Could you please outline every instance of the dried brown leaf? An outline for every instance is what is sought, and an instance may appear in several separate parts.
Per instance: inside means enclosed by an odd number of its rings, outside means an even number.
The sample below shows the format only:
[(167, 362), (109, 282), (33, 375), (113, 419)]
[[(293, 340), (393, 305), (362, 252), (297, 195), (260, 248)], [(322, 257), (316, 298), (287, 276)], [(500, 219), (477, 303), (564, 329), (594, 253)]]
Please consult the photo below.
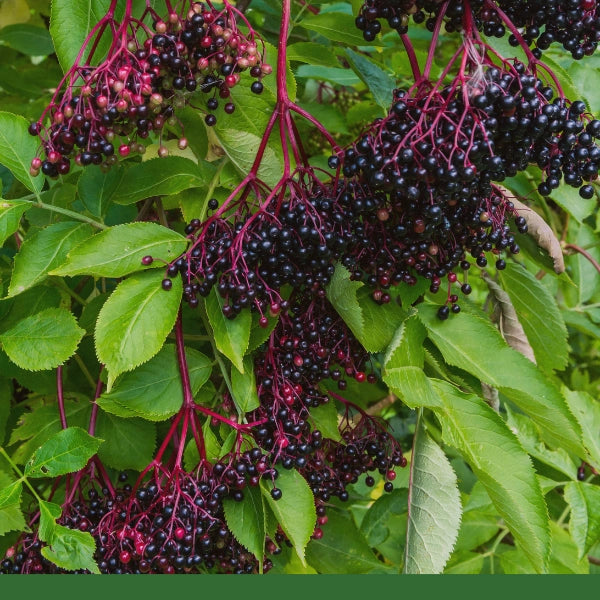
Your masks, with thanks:
[(498, 325), (501, 332), (506, 341), (511, 347), (519, 352), (534, 363), (536, 363), (534, 353), (517, 315), (514, 307), (508, 295), (488, 274), (484, 272), (483, 277), (487, 284), (495, 307), (494, 316), (494, 320)]

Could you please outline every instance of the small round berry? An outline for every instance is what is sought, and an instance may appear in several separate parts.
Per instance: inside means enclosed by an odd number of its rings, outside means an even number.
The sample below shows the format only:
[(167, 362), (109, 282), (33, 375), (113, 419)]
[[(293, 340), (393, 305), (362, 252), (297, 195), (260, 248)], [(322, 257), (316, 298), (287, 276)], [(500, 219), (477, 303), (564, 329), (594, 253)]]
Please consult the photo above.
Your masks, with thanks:
[(365, 479), (365, 485), (368, 487), (373, 487), (375, 484), (375, 479), (371, 476), (367, 476)]
[(217, 209), (219, 205), (217, 200), (213, 198), (208, 201), (208, 209), (211, 210), (215, 210)]
[(162, 284), (162, 288), (167, 291), (171, 290), (173, 285), (172, 281), (173, 280), (165, 278), (167, 279), (163, 279)]
[(230, 114), (234, 113), (235, 109), (235, 104), (231, 102), (225, 103), (224, 110), (226, 114)]
[(278, 500), (282, 497), (282, 491), (278, 488), (273, 488), (271, 491), (271, 495), (273, 499), (277, 501)]
[(384, 490), (389, 493), (393, 491), (394, 487), (392, 483), (388, 481), (384, 485)]
[(142, 257), (141, 263), (144, 264), (142, 265), (148, 266), (152, 264), (153, 262), (153, 257), (149, 255)]
[(439, 308), (437, 312), (438, 318), (441, 320), (445, 320), (449, 317), (450, 310), (448, 306), (445, 305), (440, 307)]
[(212, 127), (212, 126), (216, 125), (217, 121), (216, 115), (212, 114), (207, 114), (205, 118), (205, 122), (207, 126)]
[(582, 187), (581, 187), (579, 191), (579, 195), (584, 199), (590, 199), (594, 197), (595, 193), (594, 194), (594, 189), (592, 185), (586, 185)]
[(251, 87), (251, 91), (256, 94), (262, 94), (264, 87), (261, 81), (256, 81), (252, 83)]
[(268, 325), (268, 321), (267, 317), (264, 316), (259, 319), (259, 326), (262, 328), (266, 328)]
[(461, 287), (461, 290), (464, 295), (468, 295), (471, 294), (472, 290), (472, 288), (468, 283), (464, 283)]

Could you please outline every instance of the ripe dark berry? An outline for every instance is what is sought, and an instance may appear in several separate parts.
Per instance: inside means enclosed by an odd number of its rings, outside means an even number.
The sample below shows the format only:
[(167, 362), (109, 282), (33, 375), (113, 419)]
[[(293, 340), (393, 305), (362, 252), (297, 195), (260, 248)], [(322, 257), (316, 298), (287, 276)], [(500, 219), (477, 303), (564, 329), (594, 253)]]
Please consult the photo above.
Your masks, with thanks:
[(144, 256), (141, 261), (142, 264), (146, 266), (148, 266), (152, 264), (153, 262), (153, 257), (148, 255), (149, 256)]
[(212, 210), (216, 210), (218, 208), (219, 204), (217, 200), (213, 198), (208, 201), (208, 209)]
[(205, 117), (205, 122), (207, 126), (211, 127), (217, 124), (217, 117), (213, 114), (207, 114)]
[(438, 318), (441, 320), (447, 320), (450, 312), (450, 308), (446, 305), (443, 306), (439, 307), (438, 311), (437, 312)]
[(256, 94), (260, 94), (263, 92), (264, 86), (261, 81), (256, 81), (252, 83), (251, 87), (251, 91)]
[(162, 288), (167, 291), (171, 290), (173, 285), (173, 283), (171, 279), (163, 279), (162, 284)]
[(282, 491), (278, 488), (273, 488), (271, 491), (271, 495), (274, 500), (279, 500), (282, 496)]

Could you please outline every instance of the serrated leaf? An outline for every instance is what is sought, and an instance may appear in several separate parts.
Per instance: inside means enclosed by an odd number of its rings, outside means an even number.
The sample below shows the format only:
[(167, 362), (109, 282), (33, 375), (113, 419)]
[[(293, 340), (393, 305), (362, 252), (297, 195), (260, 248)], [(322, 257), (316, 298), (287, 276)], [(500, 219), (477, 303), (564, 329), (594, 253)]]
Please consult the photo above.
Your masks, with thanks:
[(393, 98), (393, 92), (396, 87), (396, 83), (395, 78), (385, 71), (367, 56), (355, 52), (349, 48), (344, 49), (353, 70), (368, 87), (373, 95), (374, 100), (378, 104), (386, 111), (388, 111)]
[[(111, 0), (83, 0), (74, 4), (69, 0), (52, 0), (50, 30), (58, 59), (65, 73), (73, 64), (87, 35), (108, 11)], [(95, 56), (96, 60), (102, 59), (108, 49), (109, 42), (112, 38), (108, 32), (102, 38)]]
[[(589, 573), (589, 564), (587, 560), (579, 560), (577, 554), (577, 548), (567, 532), (562, 529), (556, 523), (552, 522), (550, 524), (552, 535), (552, 551), (549, 562), (548, 571), (549, 574), (585, 574)], [(535, 572), (530, 560), (520, 548), (516, 550), (505, 552), (500, 555), (500, 563), (505, 574), (531, 574)]]
[[(11, 457), (18, 464), (24, 464), (35, 450), (61, 430), (60, 417), (55, 403), (40, 406), (29, 412), (24, 412), (19, 418), (17, 425), (13, 431), (9, 440), (9, 445), (17, 445)], [(89, 402), (75, 402), (65, 398), (65, 411), (68, 425), (86, 428), (89, 421), (90, 407)]]
[(331, 574), (361, 574), (368, 573), (374, 569), (382, 567), (382, 563), (377, 560), (369, 545), (352, 520), (343, 516), (336, 510), (331, 510), (328, 514), (328, 521), (323, 530), (323, 538), (311, 540), (307, 548), (307, 562), (320, 573)]
[(205, 300), (207, 315), (213, 330), (215, 342), (217, 347), (235, 366), (242, 374), (244, 371), (244, 366), (243, 359), (249, 345), (250, 333), (252, 318), (249, 311), (243, 311), (233, 319), (227, 319), (222, 311), (223, 305), (223, 300), (214, 288)]
[(244, 365), (244, 369), (243, 373), (236, 368), (232, 368), (231, 373), (231, 380), (233, 400), (237, 408), (240, 416), (255, 409), (260, 406), (260, 401), (258, 395), (255, 375), (253, 365), (253, 361), (251, 357), (246, 357), (243, 361)]
[(173, 195), (187, 189), (201, 187), (209, 181), (214, 173), (214, 167), (208, 163), (204, 161), (199, 164), (192, 160), (177, 156), (170, 156), (163, 158), (157, 158), (138, 163), (126, 170), (112, 198), (115, 203), (128, 205), (153, 196)]
[(40, 540), (44, 542), (51, 542), (55, 530), (57, 526), (56, 521), (60, 516), (62, 512), (60, 505), (50, 502), (42, 501), (39, 502), (40, 514), (40, 522), (38, 532)]
[(576, 479), (577, 467), (569, 455), (564, 449), (560, 448), (553, 450), (549, 449), (541, 439), (540, 433), (535, 424), (532, 420), (525, 416), (511, 411), (507, 408), (507, 424), (519, 440), (524, 449), (533, 457), (557, 470), (565, 475), (570, 479)]
[(80, 341), (86, 332), (77, 325), (76, 319), (69, 310), (58, 308), (49, 308), (20, 321), (0, 336), (0, 341), (5, 352), (14, 363), (25, 370), (36, 371), (54, 368), (62, 364), (74, 354)]
[(274, 487), (273, 482), (262, 480), (261, 487), (265, 498), (283, 530), (292, 544), (303, 565), (306, 565), (305, 549), (313, 533), (316, 521), (316, 513), (313, 494), (305, 479), (294, 469), (290, 470), (280, 469), (279, 476), (276, 481), (276, 487), (282, 491), (282, 497), (277, 501), (272, 498), (270, 491)]
[[(166, 343), (158, 354), (146, 363), (129, 372), (123, 374), (116, 382), (111, 391), (103, 394), (98, 401), (99, 406), (107, 412), (123, 417), (140, 417), (152, 421), (162, 421), (176, 414), (183, 402), (183, 390), (179, 368), (177, 363), (175, 345)], [(211, 361), (208, 357), (194, 349), (186, 348), (186, 354), (192, 392), (195, 395), (208, 379), (212, 370)]]
[(564, 497), (571, 509), (569, 524), (569, 529), (571, 537), (577, 546), (579, 559), (583, 559), (591, 549), (600, 539), (600, 488), (595, 485), (579, 482), (570, 482), (564, 488)]
[(107, 172), (102, 171), (100, 167), (95, 165), (89, 165), (82, 173), (77, 184), (77, 193), (85, 208), (93, 215), (100, 218), (105, 216), (108, 209), (113, 201), (113, 197), (124, 175), (124, 169), (115, 165)]
[(263, 498), (259, 487), (246, 486), (243, 491), (244, 497), (240, 503), (231, 498), (224, 499), (223, 504), (226, 522), (228, 527), (238, 542), (253, 554), (262, 565), (266, 535), (265, 520), (265, 513), (263, 505)]
[(52, 275), (67, 276), (86, 274), (102, 277), (120, 277), (148, 268), (140, 262), (144, 256), (152, 256), (155, 260), (151, 267), (164, 268), (164, 263), (173, 261), (186, 250), (188, 242), (185, 237), (163, 226), (149, 222), (135, 222), (112, 227), (84, 241), (70, 251), (66, 262), (51, 272)]
[(31, 160), (35, 157), (38, 147), (38, 141), (27, 133), (29, 122), (23, 117), (7, 112), (0, 112), (0, 163), (7, 167), (20, 182), (32, 192), (39, 193), (44, 185), (44, 177), (32, 177), (29, 171)]
[(463, 574), (461, 575), (477, 574), (481, 573), (484, 564), (485, 558), (483, 554), (472, 552), (462, 552), (453, 556), (444, 570), (444, 574)]
[(425, 573), (434, 574), (441, 573), (451, 554), (458, 535), (461, 520), (462, 510), (456, 475), (445, 454), (431, 438), (419, 417), (413, 443), (408, 502), (408, 519), (404, 573), (412, 574)]
[(98, 456), (105, 465), (112, 468), (122, 470), (132, 469), (139, 471), (143, 470), (152, 460), (156, 444), (156, 425), (140, 418), (126, 419), (104, 412), (99, 412), (97, 422), (95, 435), (104, 440), (98, 451)]
[(446, 321), (438, 320), (436, 306), (423, 303), (419, 308), (419, 317), (428, 330), (428, 336), (440, 350), (448, 363), (463, 369), (502, 392), (542, 428), (545, 439), (554, 445), (560, 446), (579, 455), (583, 453), (580, 428), (567, 406), (559, 390), (536, 366), (519, 353), (508, 346), (497, 329), (477, 313), (464, 310)]
[(51, 270), (64, 262), (70, 250), (85, 239), (92, 235), (93, 230), (90, 225), (68, 221), (54, 224), (43, 229), (26, 238), (14, 260), (14, 268), (9, 288), (8, 297), (17, 295), (43, 281)]
[(57, 525), (51, 545), (42, 548), (41, 552), (44, 557), (61, 568), (70, 571), (86, 570), (98, 575), (100, 572), (94, 558), (94, 554), (96, 550), (96, 542), (90, 533), (71, 529)]
[(327, 290), (327, 295), (328, 299), (342, 318), (355, 335), (360, 338), (364, 330), (364, 320), (361, 308), (357, 298), (357, 292), (362, 287), (362, 283), (357, 281), (351, 281), (349, 271), (340, 264), (336, 264), (335, 271)]
[(395, 515), (400, 515), (407, 512), (408, 508), (408, 489), (396, 489), (389, 493), (385, 493), (374, 502), (365, 515), (360, 526), (360, 531), (365, 537), (367, 542), (371, 547), (375, 547), (384, 542), (390, 534), (389, 526), (390, 518)]
[(86, 465), (88, 461), (98, 450), (103, 440), (91, 436), (85, 431), (78, 427), (70, 427), (55, 434), (38, 449), (25, 467), (25, 476), (30, 477), (55, 477), (80, 470)]
[[(218, 140), (226, 154), (241, 173), (246, 173), (250, 170), (255, 159), (260, 145), (261, 137), (252, 133), (229, 128), (222, 128), (216, 133)], [(280, 150), (275, 146), (266, 145), (263, 158), (258, 173), (258, 178), (269, 186), (274, 187), (281, 178), (283, 173), (283, 159)]]
[(463, 393), (447, 382), (432, 380), (433, 386), (443, 403), (443, 408), (435, 412), (442, 425), (443, 441), (458, 449), (486, 489), (493, 503), (513, 535), (517, 544), (529, 558), (537, 572), (545, 572), (550, 549), (547, 509), (531, 461), (520, 445), (518, 441), (499, 416), (481, 398)]
[[(491, 514), (478, 510), (471, 510), (464, 513), (461, 521), (461, 525), (454, 549), (455, 554), (456, 553), (468, 550), (473, 550), (491, 539), (499, 530), (499, 520), (497, 514)], [(454, 562), (451, 558), (450, 562)]]
[(20, 506), (21, 502), (22, 486), (21, 480), (14, 482), (11, 477), (0, 471), (0, 537), (11, 531), (24, 531), (27, 526)]
[(600, 403), (586, 392), (580, 391), (573, 391), (563, 386), (562, 390), (570, 409), (575, 416), (582, 429), (583, 435), (583, 442), (588, 454), (587, 460), (597, 469), (600, 469), (600, 437), (598, 433), (600, 430)]
[(21, 218), (25, 212), (34, 206), (30, 202), (15, 200), (5, 200), (0, 198), (0, 246), (2, 246), (8, 237), (17, 231)]
[(500, 331), (510, 347), (517, 351), (534, 363), (536, 362), (535, 355), (523, 328), (520, 322), (515, 309), (508, 294), (488, 275), (484, 272), (483, 277), (487, 284), (495, 307), (493, 319), (498, 325)]
[(339, 442), (342, 438), (338, 426), (338, 412), (334, 401), (330, 399), (330, 401), (317, 407), (311, 407), (309, 417), (313, 424), (313, 431), (318, 430), (322, 433), (323, 437)]
[(161, 284), (162, 274), (151, 271), (133, 275), (121, 282), (102, 307), (96, 324), (95, 339), (97, 354), (100, 361), (105, 364), (109, 372), (109, 383), (107, 391), (111, 391), (112, 385), (119, 374), (131, 370), (149, 360), (159, 352), (175, 323), (180, 304), (183, 286), (180, 278), (173, 279), (173, 288), (169, 291), (163, 290)]
[(555, 300), (546, 287), (522, 266), (515, 264), (508, 264), (505, 270), (499, 272), (501, 285), (509, 296), (518, 316), (520, 322), (534, 351), (537, 364), (543, 369), (552, 370), (565, 368), (568, 358), (567, 329)]
[(277, 325), (279, 321), (279, 314), (273, 318), (270, 314), (266, 314), (268, 321), (267, 327), (261, 327), (258, 323), (260, 317), (258, 313), (254, 313), (252, 319), (252, 325), (248, 347), (246, 354), (252, 352), (258, 348), (269, 339), (270, 335)]

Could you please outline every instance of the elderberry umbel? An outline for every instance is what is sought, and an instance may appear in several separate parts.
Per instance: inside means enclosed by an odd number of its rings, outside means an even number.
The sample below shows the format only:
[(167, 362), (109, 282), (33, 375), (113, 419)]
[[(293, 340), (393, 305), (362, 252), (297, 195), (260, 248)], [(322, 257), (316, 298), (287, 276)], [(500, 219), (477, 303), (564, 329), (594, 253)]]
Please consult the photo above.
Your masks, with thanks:
[[(89, 49), (87, 60), (79, 59), (67, 73), (41, 117), (29, 127), (29, 133), (40, 138), (44, 158), (37, 157), (32, 160), (31, 173), (36, 176), (40, 170), (50, 178), (69, 172), (73, 160), (81, 166), (95, 164), (107, 167), (117, 162), (118, 158), (145, 151), (144, 141), (152, 132), (158, 136), (160, 157), (169, 153), (162, 141), (166, 124), (180, 130), (179, 147), (184, 149), (188, 144), (175, 113), (180, 108), (208, 96), (204, 109), (212, 118), (206, 122), (213, 125), (216, 120), (212, 113), (218, 105), (217, 97), (226, 100), (225, 113), (233, 113), (234, 106), (230, 98), (230, 90), (240, 82), (243, 72), (248, 71), (253, 79), (252, 90), (259, 94), (262, 89), (261, 79), (273, 69), (262, 61), (264, 47), (243, 16), (227, 2), (218, 10), (209, 3), (195, 2), (181, 14), (173, 13), (164, 20), (148, 7), (139, 20), (133, 18), (129, 7), (121, 23), (114, 21), (114, 6), (97, 25), (81, 50), (80, 57)], [(108, 27), (114, 32), (113, 41), (106, 57), (96, 66), (92, 61), (100, 37)], [(153, 20), (153, 30), (143, 22), (146, 16)], [(240, 15), (247, 32), (243, 32), (237, 25)]]

